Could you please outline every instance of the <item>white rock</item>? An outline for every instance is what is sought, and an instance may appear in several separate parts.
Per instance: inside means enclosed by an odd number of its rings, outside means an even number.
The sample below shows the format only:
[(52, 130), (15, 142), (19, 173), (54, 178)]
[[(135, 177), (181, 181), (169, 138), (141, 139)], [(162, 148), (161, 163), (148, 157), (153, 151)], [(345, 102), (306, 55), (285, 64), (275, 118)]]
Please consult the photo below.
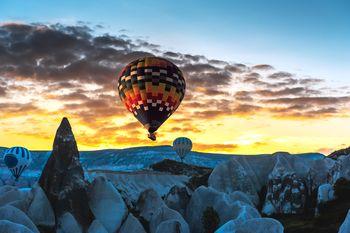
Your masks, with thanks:
[[(203, 231), (202, 219), (203, 213), (207, 207), (213, 207), (218, 214), (220, 219), (219, 227), (220, 226), (232, 219), (237, 218), (243, 211), (247, 211), (246, 215), (256, 218), (260, 217), (260, 215), (256, 209), (248, 203), (242, 202), (244, 193), (239, 193), (239, 195), (229, 195), (225, 193), (209, 188), (202, 186), (197, 188), (193, 194), (187, 207), (186, 215), (186, 219), (190, 227), (192, 233), (202, 233)], [(236, 200), (233, 198), (238, 196), (240, 200)]]
[(123, 224), (118, 233), (131, 233), (129, 232), (136, 233), (146, 233), (146, 232), (143, 227), (141, 223), (139, 222), (137, 218), (133, 216), (130, 212), (126, 220)]
[(350, 210), (349, 210), (346, 217), (344, 221), (340, 227), (338, 233), (349, 233), (350, 231)]
[(45, 193), (40, 186), (36, 184), (33, 188), (32, 190), (33, 196), (33, 200), (30, 205), (27, 212), (28, 215), (34, 223), (38, 226), (42, 226), (51, 227), (55, 226), (55, 216), (53, 210), (49, 201), (47, 198)]
[(240, 213), (239, 214), (234, 220), (231, 220), (226, 223), (219, 228), (215, 233), (233, 232), (238, 225), (242, 224), (248, 220), (251, 219), (256, 218), (257, 214), (249, 208), (253, 208), (249, 206), (243, 206)]
[(109, 233), (115, 233), (120, 227), (128, 212), (127, 208), (121, 196), (111, 183), (104, 177), (97, 177), (92, 183), (89, 195), (90, 200), (89, 203), (90, 208), (93, 213), (95, 217), (105, 228)]
[[(179, 175), (165, 174), (157, 172), (149, 171), (144, 171), (140, 172), (116, 172), (103, 174), (117, 188), (124, 199), (128, 206), (133, 206), (137, 201), (141, 193), (148, 189), (152, 189), (156, 191), (159, 196), (165, 196), (173, 186), (185, 187), (190, 177), (183, 175)], [(96, 174), (92, 173), (90, 175), (91, 177), (96, 176)]]
[(35, 233), (39, 233), (38, 229), (26, 214), (20, 210), (10, 205), (6, 205), (1, 207), (0, 208), (0, 220), (8, 220), (14, 223), (20, 224), (25, 226)]
[(162, 222), (157, 228), (156, 233), (181, 233), (181, 223), (176, 220), (169, 220)]
[(149, 225), (150, 227), (150, 233), (156, 233), (158, 230), (159, 232), (158, 227), (162, 222), (170, 220), (179, 222), (180, 224), (180, 229), (179, 233), (189, 233), (189, 227), (188, 225), (181, 215), (176, 211), (171, 209), (166, 206), (163, 206), (157, 210), (152, 217)]
[(187, 187), (181, 187), (175, 186), (170, 189), (169, 193), (165, 196), (164, 201), (168, 207), (174, 210), (175, 210), (184, 216), (186, 211), (186, 208), (191, 196), (190, 191)]
[(2, 206), (19, 200), (23, 200), (24, 196), (22, 192), (17, 189), (6, 189), (1, 192), (0, 201), (0, 206)]
[(283, 233), (283, 227), (281, 223), (274, 219), (268, 218), (255, 218), (245, 221), (240, 224), (236, 224), (232, 221), (229, 222), (218, 229), (215, 233)]
[(327, 183), (328, 184), (323, 184), (319, 186), (318, 190), (317, 203), (322, 203), (327, 202), (334, 199), (334, 190), (332, 185)]
[(108, 233), (108, 232), (104, 227), (98, 220), (94, 220), (89, 227), (88, 232), (89, 233)]
[(5, 186), (0, 186), (0, 195), (2, 195), (7, 192), (13, 190), (17, 190), (19, 189), (13, 186), (7, 185), (3, 185)]
[(62, 215), (62, 216), (58, 218), (58, 222), (57, 233), (82, 233), (82, 229), (81, 227), (72, 214), (68, 212), (67, 212)]
[(233, 193), (235, 191), (241, 191), (248, 195), (251, 200), (256, 204), (258, 203), (259, 199), (257, 192), (260, 188), (260, 184), (257, 188), (257, 184), (258, 185), (256, 176), (251, 169), (247, 169), (247, 167), (243, 167), (236, 157), (222, 163), (215, 167), (208, 180), (209, 187), (211, 187), (221, 192), (229, 193)]
[(23, 225), (11, 222), (12, 221), (4, 220), (0, 220), (0, 232), (3, 233), (34, 233), (30, 229)]
[(144, 218), (145, 220), (150, 221), (155, 212), (161, 207), (165, 205), (164, 201), (161, 198), (157, 193), (157, 192), (152, 189), (148, 189), (141, 193), (141, 194), (138, 201), (137, 202), (137, 208), (140, 213), (140, 216)]

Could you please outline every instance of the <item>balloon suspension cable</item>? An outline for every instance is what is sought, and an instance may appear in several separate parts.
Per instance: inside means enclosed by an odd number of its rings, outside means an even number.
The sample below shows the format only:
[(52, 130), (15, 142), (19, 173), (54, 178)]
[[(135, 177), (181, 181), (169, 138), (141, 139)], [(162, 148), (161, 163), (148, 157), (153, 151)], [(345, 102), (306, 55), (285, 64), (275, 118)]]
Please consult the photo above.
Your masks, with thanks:
[(149, 133), (148, 136), (148, 138), (152, 140), (152, 141), (156, 141), (156, 137), (155, 133)]

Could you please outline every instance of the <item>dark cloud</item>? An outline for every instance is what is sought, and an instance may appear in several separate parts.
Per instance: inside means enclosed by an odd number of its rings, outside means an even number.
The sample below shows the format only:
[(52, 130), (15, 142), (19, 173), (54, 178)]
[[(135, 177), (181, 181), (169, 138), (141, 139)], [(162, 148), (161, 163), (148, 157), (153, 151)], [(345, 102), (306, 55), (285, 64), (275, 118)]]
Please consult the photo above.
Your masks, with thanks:
[(281, 79), (290, 78), (294, 75), (290, 74), (292, 73), (286, 72), (280, 71), (282, 72), (277, 72), (272, 74), (268, 76), (268, 78), (275, 79)]
[(293, 96), (307, 95), (312, 94), (319, 94), (320, 92), (315, 90), (311, 90), (304, 87), (294, 87), (292, 88), (285, 88), (280, 90), (274, 91), (269, 89), (261, 90), (257, 90), (253, 93), (260, 95), (261, 96), (267, 97), (284, 96), (292, 95)]
[(5, 96), (6, 95), (7, 87), (3, 86), (0, 86), (0, 97), (3, 96)]
[[(19, 85), (9, 84), (9, 80), (28, 80), (45, 87), (39, 92), (48, 98), (62, 101), (64, 106), (62, 110), (80, 119), (84, 122), (102, 121), (106, 118), (114, 116), (121, 116), (128, 113), (120, 103), (115, 88), (117, 75), (124, 65), (133, 60), (144, 56), (161, 55), (178, 65), (183, 72), (187, 83), (187, 90), (183, 105), (189, 107), (194, 110), (193, 118), (214, 118), (218, 116), (237, 114), (253, 114), (258, 111), (266, 110), (276, 114), (288, 112), (295, 115), (330, 114), (337, 114), (341, 105), (349, 102), (349, 97), (329, 97), (324, 94), (325, 90), (315, 87), (324, 80), (310, 77), (306, 78), (299, 78), (295, 75), (288, 72), (276, 71), (270, 64), (260, 64), (252, 66), (213, 59), (208, 59), (204, 56), (200, 55), (183, 54), (175, 51), (162, 51), (160, 46), (141, 39), (133, 39), (124, 35), (95, 35), (93, 29), (81, 23), (77, 26), (65, 26), (60, 24), (50, 25), (33, 24), (29, 25), (21, 24), (7, 24), (0, 27), (0, 76), (6, 79), (0, 83), (0, 97), (12, 91), (28, 91), (28, 87)], [(248, 84), (249, 90), (239, 88), (235, 93), (233, 85), (238, 84)], [(87, 83), (97, 85), (93, 91), (86, 88)], [(192, 114), (179, 109), (182, 114)], [(57, 90), (67, 90), (63, 92), (57, 94)], [(14, 110), (20, 108), (14, 105)]]
[(265, 64), (258, 64), (260, 65), (256, 65), (252, 67), (252, 69), (259, 70), (269, 70), (274, 69), (271, 65)]
[(251, 92), (245, 91), (240, 91), (236, 92), (234, 96), (236, 100), (246, 102), (246, 101), (248, 102), (253, 101), (253, 98), (251, 96)]
[(345, 96), (341, 97), (306, 97), (286, 98), (280, 98), (272, 99), (262, 100), (262, 102), (272, 104), (280, 104), (299, 105), (303, 105), (307, 104), (314, 105), (332, 105), (344, 103), (349, 103), (350, 101), (350, 96)]

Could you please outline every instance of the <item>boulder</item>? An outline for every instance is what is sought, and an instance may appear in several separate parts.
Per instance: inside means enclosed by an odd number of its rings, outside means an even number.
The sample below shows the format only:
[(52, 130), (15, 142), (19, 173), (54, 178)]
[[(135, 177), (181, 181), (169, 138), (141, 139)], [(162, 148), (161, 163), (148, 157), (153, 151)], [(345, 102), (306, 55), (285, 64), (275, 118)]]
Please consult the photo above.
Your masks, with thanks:
[(52, 208), (51, 205), (44, 192), (39, 185), (35, 185), (32, 190), (33, 199), (28, 209), (27, 214), (35, 224), (35, 225), (39, 226), (50, 227), (54, 227), (55, 225), (55, 216)]
[(219, 228), (215, 233), (283, 233), (284, 229), (281, 223), (274, 219), (270, 218), (252, 218), (254, 219), (249, 219), (240, 224), (235, 224), (231, 221)]
[(0, 232), (3, 233), (34, 233), (30, 229), (23, 225), (6, 220), (0, 220)]
[(88, 197), (87, 193), (88, 183), (84, 177), (84, 172), (79, 160), (79, 153), (76, 142), (71, 127), (67, 118), (63, 118), (61, 124), (57, 130), (53, 145), (53, 150), (45, 166), (39, 179), (39, 184), (44, 191), (52, 207), (56, 217), (57, 218), (67, 212), (71, 213), (77, 221), (83, 228), (85, 232), (93, 220), (93, 216), (88, 204)]
[(90, 226), (87, 232), (88, 233), (108, 233), (108, 232), (104, 227), (98, 220), (94, 220)]
[(118, 233), (130, 233), (128, 232), (137, 233), (146, 233), (142, 225), (137, 218), (133, 216), (130, 212), (126, 220), (121, 227)]
[[(190, 227), (192, 233), (199, 233), (203, 232), (203, 228), (202, 219), (203, 213), (207, 207), (212, 207), (217, 213), (220, 219), (219, 226), (223, 225), (225, 223), (230, 220), (238, 217), (242, 211), (246, 211), (248, 216), (248, 214), (255, 218), (261, 217), (256, 209), (252, 206), (250, 201), (249, 203), (241, 201), (248, 198), (247, 197), (243, 198), (244, 194), (242, 193), (229, 195), (225, 193), (216, 190), (212, 188), (202, 187), (197, 188), (193, 194), (187, 207), (186, 214), (186, 219)], [(240, 199), (234, 199), (238, 197)]]
[(255, 208), (254, 210), (250, 209), (252, 207), (247, 206), (243, 206), (240, 212), (236, 218), (232, 220), (229, 221), (220, 227), (220, 230), (216, 231), (217, 232), (233, 232), (235, 228), (239, 225), (244, 223), (245, 222), (250, 219), (256, 218), (260, 215), (256, 212)]
[(175, 186), (170, 189), (169, 193), (165, 196), (164, 200), (167, 206), (172, 209), (175, 210), (184, 216), (185, 214), (186, 208), (188, 203), (190, 199), (190, 192), (187, 187), (181, 187)]
[(183, 232), (181, 226), (182, 226), (181, 223), (176, 220), (168, 220), (161, 223), (160, 224), (157, 228), (156, 231), (156, 233), (181, 233)]
[(230, 193), (237, 191), (241, 191), (248, 195), (251, 200), (257, 205), (259, 201), (259, 198), (257, 192), (260, 188), (260, 184), (257, 188), (258, 183), (256, 176), (253, 171), (242, 166), (240, 162), (235, 158), (233, 158), (216, 166), (210, 176), (208, 182), (209, 186), (221, 192)]
[(32, 221), (30, 219), (25, 213), (18, 209), (10, 205), (6, 205), (1, 207), (0, 208), (0, 220), (8, 220), (14, 223), (20, 224), (23, 225), (35, 233), (39, 233), (39, 231)]
[[(157, 210), (152, 217), (149, 224), (150, 228), (150, 233), (155, 233), (159, 231), (158, 226), (163, 222), (170, 220), (172, 220), (172, 222), (176, 221), (176, 222), (180, 223), (179, 233), (189, 233), (189, 227), (188, 225), (181, 215), (176, 211), (171, 209), (164, 205)], [(173, 226), (173, 224), (170, 225)], [(164, 231), (167, 232), (169, 231)]]
[(17, 201), (22, 200), (26, 197), (25, 196), (21, 191), (14, 187), (12, 188), (7, 187), (9, 186), (3, 186), (6, 188), (3, 188), (0, 192), (0, 206), (2, 206), (8, 204), (12, 202), (16, 202)]
[(59, 217), (57, 227), (57, 233), (83, 233), (82, 228), (71, 213), (67, 212), (65, 213)]
[(148, 189), (141, 193), (136, 205), (136, 209), (140, 212), (140, 217), (144, 218), (145, 220), (149, 222), (154, 214), (156, 213), (159, 208), (165, 205), (164, 201), (161, 198), (157, 193), (157, 192), (152, 189)]
[(340, 227), (338, 233), (349, 233), (350, 231), (350, 210), (349, 210), (346, 217), (344, 221)]
[(319, 186), (317, 196), (317, 202), (318, 204), (323, 203), (330, 201), (334, 199), (334, 190), (332, 185), (327, 183), (328, 184), (323, 184)]
[(128, 212), (127, 208), (121, 196), (111, 183), (104, 177), (100, 176), (95, 178), (91, 185), (89, 192), (89, 205), (95, 217), (105, 228), (109, 233), (115, 233), (120, 227)]

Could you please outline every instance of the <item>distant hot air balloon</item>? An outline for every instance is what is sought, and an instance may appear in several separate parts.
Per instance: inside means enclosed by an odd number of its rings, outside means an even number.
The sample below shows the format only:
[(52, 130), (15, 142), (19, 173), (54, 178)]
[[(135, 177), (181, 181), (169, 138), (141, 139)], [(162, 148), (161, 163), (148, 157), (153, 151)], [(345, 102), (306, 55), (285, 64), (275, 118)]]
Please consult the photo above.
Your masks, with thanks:
[(11, 148), (6, 150), (3, 159), (5, 164), (9, 169), (17, 181), (19, 177), (20, 177), (22, 173), (30, 164), (32, 160), (31, 154), (28, 149), (21, 147), (13, 147)]
[(126, 107), (144, 126), (148, 130), (150, 139), (155, 140), (155, 132), (175, 111), (179, 106), (185, 94), (186, 84), (182, 73), (178, 67), (169, 61), (165, 59), (157, 57), (145, 57), (134, 61), (125, 66), (118, 76), (118, 89), (120, 98)]
[(187, 154), (191, 151), (192, 147), (192, 141), (188, 138), (184, 137), (180, 137), (176, 139), (175, 139), (173, 143), (173, 148), (179, 156), (181, 159), (182, 162), (183, 160)]

